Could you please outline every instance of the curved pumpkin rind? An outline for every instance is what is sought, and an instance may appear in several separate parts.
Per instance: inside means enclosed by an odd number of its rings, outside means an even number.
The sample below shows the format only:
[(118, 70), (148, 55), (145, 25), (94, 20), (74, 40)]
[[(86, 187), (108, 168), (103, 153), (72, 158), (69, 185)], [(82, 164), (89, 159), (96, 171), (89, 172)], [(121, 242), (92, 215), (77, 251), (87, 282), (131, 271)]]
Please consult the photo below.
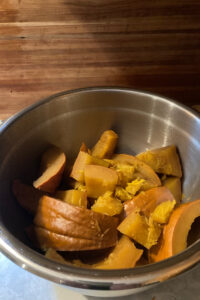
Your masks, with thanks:
[(184, 204), (182, 204), (174, 210), (169, 220), (168, 224), (164, 226), (162, 237), (158, 245), (152, 248), (149, 253), (149, 257), (151, 262), (157, 262), (164, 259), (168, 258), (184, 250), (187, 246), (187, 238), (192, 224), (196, 218), (200, 216), (200, 199)]

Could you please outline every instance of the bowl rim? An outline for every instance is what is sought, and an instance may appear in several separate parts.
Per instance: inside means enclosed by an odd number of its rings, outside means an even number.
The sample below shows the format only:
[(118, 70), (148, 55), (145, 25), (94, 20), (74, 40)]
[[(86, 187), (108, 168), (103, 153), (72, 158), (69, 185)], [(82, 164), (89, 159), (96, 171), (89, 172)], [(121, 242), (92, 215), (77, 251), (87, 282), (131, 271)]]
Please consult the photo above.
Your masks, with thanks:
[[(65, 265), (48, 259), (39, 253), (30, 248), (17, 239), (0, 223), (0, 250), (11, 260), (23, 268), (37, 275), (55, 282), (64, 284), (72, 287), (84, 289), (103, 289), (107, 290), (112, 289), (127, 289), (148, 286), (175, 276), (195, 266), (200, 260), (200, 239), (183, 251), (176, 255), (160, 262), (130, 269), (106, 270), (98, 270), (82, 268), (69, 265)], [(197, 119), (200, 125), (199, 114), (189, 107), (177, 101), (155, 94), (128, 88), (118, 87), (108, 87), (100, 86), (69, 90), (54, 94), (41, 100), (40, 100), (17, 113), (5, 121), (0, 128), (0, 136), (10, 126), (22, 116), (44, 104), (65, 95), (72, 94), (94, 92), (122, 92), (131, 93), (135, 95), (143, 95), (149, 98), (159, 98), (162, 102), (172, 103), (185, 112), (190, 113), (193, 118)]]

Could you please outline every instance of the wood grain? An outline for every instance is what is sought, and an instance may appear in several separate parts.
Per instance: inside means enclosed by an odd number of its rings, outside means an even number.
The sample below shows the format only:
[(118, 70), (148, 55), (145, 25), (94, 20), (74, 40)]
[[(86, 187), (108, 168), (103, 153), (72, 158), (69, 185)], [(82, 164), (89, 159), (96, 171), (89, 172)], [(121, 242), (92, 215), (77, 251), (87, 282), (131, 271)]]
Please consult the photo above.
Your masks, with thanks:
[(89, 86), (125, 86), (161, 94), (173, 98), (189, 105), (199, 104), (200, 84), (200, 1), (172, 0), (139, 1), (135, 0), (44, 0), (0, 0), (0, 119), (5, 119), (30, 104), (53, 93), (70, 89)]

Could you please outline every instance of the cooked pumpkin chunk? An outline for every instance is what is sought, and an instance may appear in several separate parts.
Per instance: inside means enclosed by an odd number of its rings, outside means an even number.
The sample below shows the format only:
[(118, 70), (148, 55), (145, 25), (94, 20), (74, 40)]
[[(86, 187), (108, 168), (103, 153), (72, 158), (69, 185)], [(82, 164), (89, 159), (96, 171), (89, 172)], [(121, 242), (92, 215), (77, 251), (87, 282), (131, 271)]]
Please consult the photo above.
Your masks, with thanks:
[(151, 215), (152, 219), (158, 223), (163, 224), (167, 223), (172, 212), (175, 206), (176, 202), (175, 200), (173, 201), (166, 201), (158, 205), (155, 209)]
[(84, 173), (87, 192), (88, 197), (95, 198), (96, 198), (104, 194), (108, 191), (114, 191), (118, 181), (118, 177), (116, 171), (113, 170), (102, 166), (92, 165), (88, 165), (85, 167), (85, 171)]
[(133, 166), (126, 164), (121, 163), (117, 163), (112, 167), (117, 171), (118, 177), (118, 185), (123, 186), (124, 186), (134, 178), (134, 174), (135, 170), (134, 166)]
[(115, 132), (111, 130), (106, 130), (108, 131), (104, 131), (100, 138), (92, 150), (92, 155), (99, 158), (103, 158), (110, 157), (113, 153), (116, 146), (118, 140), (118, 136)]
[(108, 257), (101, 262), (98, 263), (93, 266), (93, 268), (98, 269), (112, 269), (129, 268), (133, 268), (142, 255), (143, 251), (144, 250), (138, 249), (136, 248), (134, 244), (128, 237), (124, 236), (122, 236), (117, 244), (113, 250)]
[(87, 208), (87, 193), (79, 190), (69, 190), (61, 191), (61, 190), (56, 192), (55, 197), (64, 201), (68, 203), (73, 205)]
[(137, 157), (138, 158), (150, 166), (154, 171), (158, 173), (180, 177), (182, 176), (182, 171), (179, 157), (176, 150), (176, 146), (174, 145), (173, 145), (165, 147), (151, 150), (138, 154)]
[(131, 182), (127, 184), (126, 191), (133, 196), (135, 196), (136, 193), (141, 189), (145, 182), (145, 180), (143, 179), (136, 179)]
[(132, 199), (132, 196), (123, 188), (119, 186), (117, 186), (115, 190), (115, 197), (116, 197), (122, 201), (126, 201)]
[(176, 177), (167, 177), (167, 178), (163, 180), (163, 185), (167, 187), (170, 190), (174, 197), (176, 201), (176, 203), (180, 203), (182, 198), (181, 183), (181, 182), (180, 178)]
[(82, 183), (84, 183), (84, 170), (86, 165), (90, 165), (92, 164), (97, 165), (101, 165), (107, 167), (108, 167), (109, 163), (101, 159), (96, 158), (85, 152), (81, 151), (80, 151), (74, 163), (70, 176), (76, 180)]
[(64, 153), (59, 148), (55, 147), (50, 147), (47, 151), (46, 150), (42, 156), (40, 169), (42, 174), (41, 175), (38, 179), (33, 182), (33, 186), (36, 188), (49, 193), (54, 193), (56, 189), (59, 185), (65, 168), (66, 162), (66, 157)]
[(144, 246), (145, 248), (149, 249), (154, 245), (157, 243), (159, 237), (161, 232), (161, 228), (159, 226), (156, 222), (154, 223), (151, 219), (151, 223), (145, 216), (140, 215), (138, 211), (133, 211), (131, 214), (126, 217), (118, 227), (118, 230), (122, 233), (132, 238), (137, 242)]
[(120, 214), (123, 208), (123, 206), (120, 200), (112, 196), (112, 192), (107, 192), (102, 196), (101, 196), (96, 200), (94, 204), (91, 208), (94, 211), (112, 216)]

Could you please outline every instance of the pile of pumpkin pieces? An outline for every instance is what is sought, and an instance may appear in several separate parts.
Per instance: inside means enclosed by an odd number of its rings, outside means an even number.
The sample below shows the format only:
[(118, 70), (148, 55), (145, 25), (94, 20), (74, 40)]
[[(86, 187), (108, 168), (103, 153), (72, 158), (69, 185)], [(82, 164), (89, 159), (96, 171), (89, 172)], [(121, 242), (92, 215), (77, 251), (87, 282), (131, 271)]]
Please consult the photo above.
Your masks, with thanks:
[[(193, 201), (186, 204), (180, 204), (182, 196), (181, 185), (182, 169), (177, 151), (174, 145), (146, 151), (135, 156), (126, 154), (114, 154), (118, 139), (118, 135), (113, 130), (106, 130), (91, 150), (83, 143), (71, 169), (69, 173), (66, 172), (66, 154), (56, 146), (52, 146), (45, 151), (42, 156), (39, 177), (33, 182), (33, 186), (26, 185), (19, 180), (13, 181), (13, 192), (19, 204), (33, 216), (33, 224), (26, 231), (34, 246), (44, 251), (46, 257), (66, 264), (71, 263), (78, 266), (90, 268), (109, 269), (132, 268), (136, 265), (155, 262), (165, 259), (187, 248), (187, 239), (192, 223), (200, 214), (200, 200)], [(86, 252), (89, 257), (92, 252), (108, 248), (110, 253), (96, 263), (88, 264), (76, 259), (71, 260), (64, 258), (63, 254), (77, 252)]]

